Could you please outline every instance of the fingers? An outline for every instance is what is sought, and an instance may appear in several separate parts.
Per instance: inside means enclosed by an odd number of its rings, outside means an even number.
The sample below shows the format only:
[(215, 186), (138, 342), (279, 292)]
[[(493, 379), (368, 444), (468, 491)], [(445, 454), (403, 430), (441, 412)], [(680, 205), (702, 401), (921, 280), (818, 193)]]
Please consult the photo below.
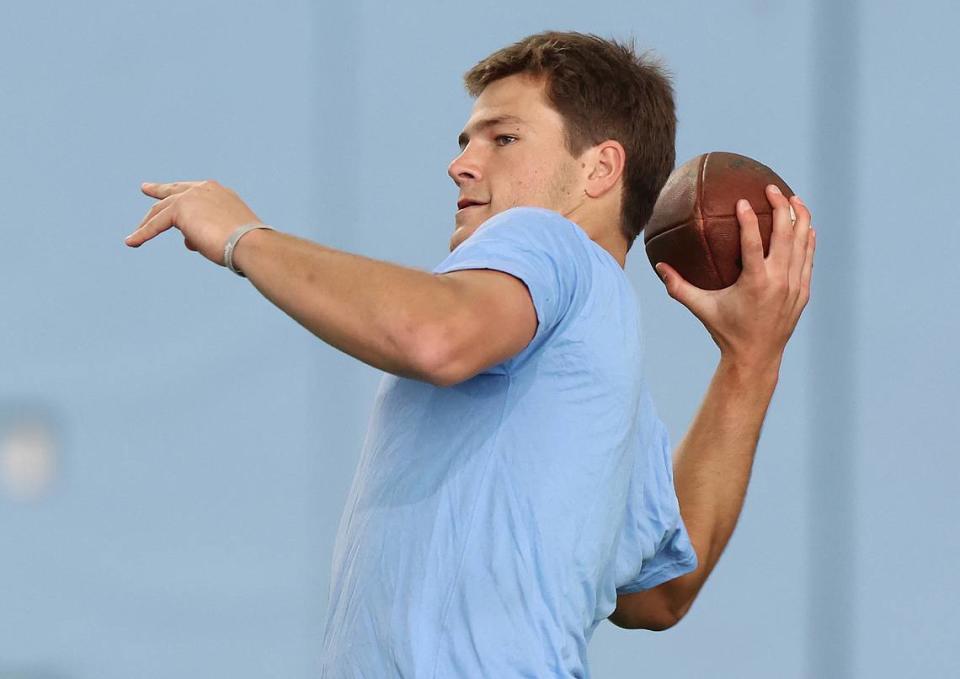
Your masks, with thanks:
[(161, 183), (157, 183), (145, 182), (141, 184), (141, 190), (146, 194), (158, 198), (163, 198), (183, 192), (205, 182), (201, 181), (181, 181), (183, 182)]
[(797, 313), (802, 312), (809, 300), (811, 288), (813, 263), (816, 245), (816, 231), (811, 227), (808, 228), (809, 234), (807, 241), (803, 266), (800, 279), (800, 292), (796, 303), (795, 312)]
[(758, 219), (749, 202), (745, 199), (739, 199), (736, 206), (737, 216), (740, 227), (740, 237), (741, 255), (743, 271), (750, 275), (763, 271), (764, 267), (764, 259), (762, 239), (760, 232)]
[(174, 213), (175, 208), (171, 205), (161, 211), (132, 233), (125, 239), (125, 243), (131, 247), (138, 247), (145, 242), (151, 239), (170, 228), (174, 225), (175, 216)]
[(772, 184), (766, 187), (766, 196), (773, 209), (771, 239), (768, 257), (773, 264), (779, 268), (788, 269), (793, 242), (794, 223), (791, 217), (791, 208), (790, 204), (779, 188)]
[(799, 289), (807, 251), (807, 247), (810, 236), (810, 212), (799, 197), (793, 196), (790, 200), (791, 209), (796, 213), (796, 219), (792, 236), (790, 258), (788, 268), (788, 289), (795, 294)]
[(663, 280), (669, 295), (695, 313), (694, 309), (698, 299), (704, 292), (687, 281), (671, 266), (663, 262), (659, 262), (654, 267)]
[[(161, 199), (151, 208), (135, 230), (125, 239), (125, 244), (135, 248), (171, 227), (174, 222), (172, 206), (179, 195), (194, 187), (206, 183), (202, 181), (186, 181), (161, 184), (148, 182), (141, 183), (141, 190), (147, 195)], [(161, 215), (165, 216), (161, 219), (157, 218)]]
[(172, 203), (177, 198), (174, 196), (169, 196), (155, 203), (138, 225), (134, 231), (135, 231), (141, 228), (153, 217)]

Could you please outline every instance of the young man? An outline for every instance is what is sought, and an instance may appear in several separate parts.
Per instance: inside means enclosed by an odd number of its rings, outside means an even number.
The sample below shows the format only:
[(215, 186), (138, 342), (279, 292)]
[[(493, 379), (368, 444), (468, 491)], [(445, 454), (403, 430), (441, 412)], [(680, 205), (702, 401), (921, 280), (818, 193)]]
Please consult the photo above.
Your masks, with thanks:
[(774, 389), (784, 348), (809, 297), (814, 241), (806, 207), (767, 190), (774, 212), (772, 245), (765, 259), (755, 215), (744, 200), (738, 206), (745, 271), (733, 287), (711, 292), (695, 289), (667, 265), (660, 269), (669, 293), (701, 319), (721, 350), (719, 365), (699, 412), (671, 462), (669, 443), (641, 373), (641, 345), (637, 300), (622, 267), (674, 162), (675, 114), (671, 86), (657, 66), (614, 42), (577, 33), (537, 34), (493, 54), (466, 74), (466, 85), (476, 102), (459, 141), (461, 150), (448, 169), (460, 193), (450, 254), (430, 274), (341, 252), (269, 229), (248, 230), (261, 222), (235, 194), (213, 181), (144, 186), (149, 195), (161, 198), (127, 242), (135, 247), (173, 225), (184, 233), (187, 247), (245, 274), (262, 293), (324, 341), (388, 373), (380, 384), (368, 434), (337, 536), (323, 653), (323, 677), (587, 677), (586, 644), (604, 617), (625, 628), (667, 629), (685, 615), (725, 547), (740, 513), (759, 432)]

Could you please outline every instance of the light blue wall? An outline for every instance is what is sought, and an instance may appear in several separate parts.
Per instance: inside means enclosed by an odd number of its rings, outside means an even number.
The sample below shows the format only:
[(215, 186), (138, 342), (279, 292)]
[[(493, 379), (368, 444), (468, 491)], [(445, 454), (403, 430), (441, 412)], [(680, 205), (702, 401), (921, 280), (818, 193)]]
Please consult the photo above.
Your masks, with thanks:
[[(198, 676), (315, 677), (335, 530), (359, 453), (379, 372), (317, 341), (238, 278), (185, 250), (175, 232), (132, 251), (121, 242), (153, 202), (139, 193), (139, 181), (214, 178), (236, 190), (268, 224), (334, 247), (427, 270), (444, 258), (457, 194), (445, 171), (471, 106), (459, 78), (475, 61), (508, 42), (549, 27), (635, 39), (660, 53), (675, 75), (680, 117), (678, 160), (712, 149), (737, 150), (774, 166), (813, 208), (820, 238), (813, 298), (791, 344), (764, 431), (743, 516), (726, 554), (687, 619), (667, 633), (625, 631), (604, 622), (589, 647), (595, 677), (864, 677), (947, 676), (960, 672), (953, 584), (960, 544), (953, 522), (960, 508), (952, 487), (960, 468), (952, 426), (960, 413), (956, 264), (960, 250), (952, 199), (959, 99), (949, 72), (960, 11), (946, 1), (908, 10), (882, 4), (738, 2), (450, 4), (339, 3), (101, 2), (81, 7), (48, 1), (5, 7), (0, 38), (0, 429), (27, 408), (45, 414), (60, 436), (60, 475), (48, 498), (26, 504), (0, 494), (0, 675), (86, 678)], [(697, 320), (668, 297), (637, 247), (626, 265), (642, 303), (650, 379), (661, 415), (679, 442), (711, 375), (718, 353)]]
[(857, 343), (850, 360), (856, 368), (854, 446), (857, 541), (854, 590), (857, 620), (851, 636), (856, 648), (856, 667), (860, 676), (960, 676), (960, 619), (956, 580), (960, 559), (960, 496), (957, 492), (960, 462), (957, 426), (960, 421), (960, 272), (960, 218), (956, 207), (958, 143), (956, 125), (960, 118), (960, 94), (954, 73), (956, 34), (960, 21), (960, 5), (933, 0), (919, 4), (882, 3), (862, 16), (861, 101), (856, 190), (859, 275), (855, 287), (854, 308)]

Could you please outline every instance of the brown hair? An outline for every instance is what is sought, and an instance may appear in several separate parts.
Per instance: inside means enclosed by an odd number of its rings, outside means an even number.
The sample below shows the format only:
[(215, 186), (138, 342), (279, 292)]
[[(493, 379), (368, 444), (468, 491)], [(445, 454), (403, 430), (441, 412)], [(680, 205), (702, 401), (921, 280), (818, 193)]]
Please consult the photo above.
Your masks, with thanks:
[(608, 139), (620, 141), (626, 152), (622, 189), (621, 230), (629, 248), (650, 217), (658, 195), (674, 165), (676, 118), (673, 91), (669, 76), (659, 62), (646, 53), (637, 56), (633, 46), (589, 34), (547, 31), (527, 37), (492, 54), (478, 63), (465, 74), (464, 83), (469, 94), (476, 98), (490, 82), (519, 73), (546, 78), (546, 95), (551, 105), (565, 120), (565, 147), (576, 158), (588, 148)]

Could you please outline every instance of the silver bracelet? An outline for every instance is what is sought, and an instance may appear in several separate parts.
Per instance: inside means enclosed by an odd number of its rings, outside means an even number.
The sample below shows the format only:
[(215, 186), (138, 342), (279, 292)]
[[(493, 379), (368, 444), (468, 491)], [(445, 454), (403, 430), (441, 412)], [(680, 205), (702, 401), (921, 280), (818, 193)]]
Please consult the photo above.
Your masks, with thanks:
[(251, 231), (257, 229), (266, 229), (273, 230), (271, 226), (258, 223), (251, 223), (239, 227), (231, 234), (226, 243), (224, 249), (224, 260), (225, 266), (239, 276), (246, 278), (245, 274), (235, 267), (233, 263), (233, 252), (237, 243), (242, 236)]

